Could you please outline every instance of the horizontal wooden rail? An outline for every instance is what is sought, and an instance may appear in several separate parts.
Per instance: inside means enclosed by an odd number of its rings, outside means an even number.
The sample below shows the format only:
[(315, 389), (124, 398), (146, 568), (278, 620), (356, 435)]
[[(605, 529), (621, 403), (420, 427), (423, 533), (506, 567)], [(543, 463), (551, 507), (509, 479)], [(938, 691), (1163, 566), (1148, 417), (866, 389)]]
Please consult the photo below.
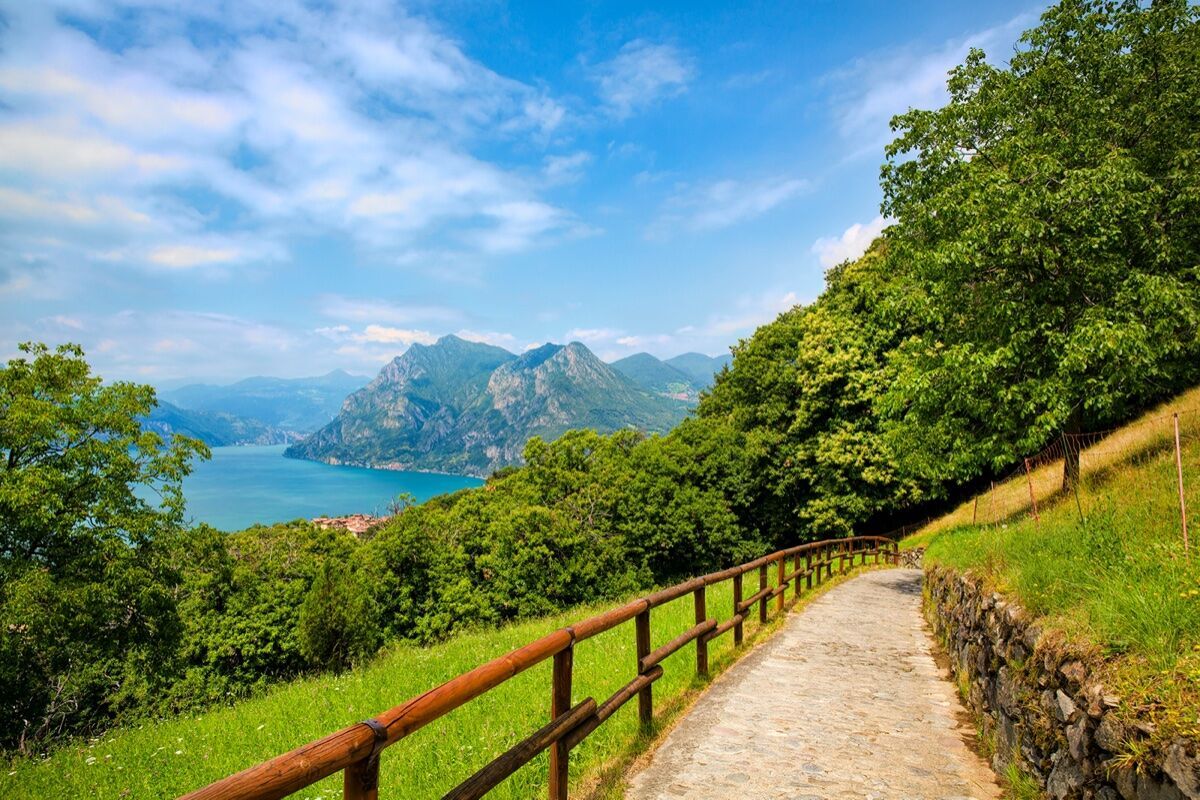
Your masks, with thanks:
[(712, 641), (730, 630), (737, 625), (743, 623), (745, 618), (743, 614), (738, 614), (729, 620), (719, 625), (710, 632), (701, 637), (706, 641)]
[(761, 600), (767, 597), (772, 591), (772, 587), (767, 587), (762, 589), (754, 595), (738, 604), (737, 611), (739, 614), (752, 607)]
[(714, 619), (708, 619), (653, 651), (646, 656), (639, 660), (639, 672), (644, 672), (651, 667), (659, 663), (672, 654), (703, 635), (716, 628), (718, 622)]
[[(553, 658), (555, 666), (551, 690), (551, 721), (484, 767), (445, 796), (456, 800), (480, 797), (548, 747), (551, 751), (551, 799), (566, 799), (566, 761), (570, 750), (636, 695), (644, 724), (652, 718), (652, 685), (663, 675), (662, 661), (695, 641), (697, 673), (707, 673), (707, 643), (733, 629), (735, 645), (742, 643), (742, 627), (755, 603), (759, 603), (759, 619), (766, 622), (769, 597), (777, 598), (776, 609), (785, 609), (786, 588), (794, 583), (796, 597), (824, 577), (832, 577), (835, 559), (841, 571), (883, 554), (891, 565), (899, 562), (897, 543), (882, 537), (857, 537), (805, 543), (672, 586), (553, 632), (456, 677), (368, 720), (348, 727), (185, 795), (185, 800), (276, 800), (343, 770), (345, 800), (376, 800), (380, 751), (533, 666)], [(637, 622), (637, 676), (599, 706), (590, 698), (572, 706), (570, 700), (574, 645), (630, 621)], [(696, 625), (656, 649), (650, 650), (650, 610), (689, 594), (695, 595)], [(705, 595), (707, 587), (732, 579), (734, 598), (731, 618), (723, 622), (707, 617)], [(752, 597), (742, 599), (742, 576), (759, 571), (759, 589)], [(769, 568), (774, 563), (777, 583), (769, 585)], [(786, 559), (793, 558), (793, 570), (787, 574)]]

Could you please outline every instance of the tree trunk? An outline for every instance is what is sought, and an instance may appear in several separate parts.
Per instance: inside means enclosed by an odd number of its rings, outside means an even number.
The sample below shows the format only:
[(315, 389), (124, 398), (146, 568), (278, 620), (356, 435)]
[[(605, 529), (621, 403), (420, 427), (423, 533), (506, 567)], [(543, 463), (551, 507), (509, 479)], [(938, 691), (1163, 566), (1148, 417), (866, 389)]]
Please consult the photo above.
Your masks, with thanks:
[(1075, 490), (1080, 479), (1080, 461), (1081, 441), (1078, 435), (1082, 432), (1082, 412), (1077, 406), (1071, 413), (1068, 419), (1063, 438), (1064, 456), (1062, 491), (1067, 492)]

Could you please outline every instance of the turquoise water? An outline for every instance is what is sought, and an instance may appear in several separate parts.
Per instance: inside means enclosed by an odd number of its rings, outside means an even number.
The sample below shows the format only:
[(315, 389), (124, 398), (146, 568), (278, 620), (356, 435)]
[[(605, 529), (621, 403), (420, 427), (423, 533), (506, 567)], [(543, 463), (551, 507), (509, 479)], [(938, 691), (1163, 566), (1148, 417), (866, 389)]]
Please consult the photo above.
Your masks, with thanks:
[(332, 516), (356, 513), (385, 513), (390, 499), (403, 492), (411, 493), (419, 502), (436, 495), (481, 485), (482, 481), (471, 477), (335, 466), (283, 457), (284, 445), (265, 446), (213, 447), (211, 460), (198, 463), (183, 484), (188, 516), (193, 523), (206, 523), (223, 530), (239, 530), (256, 523), (271, 523), (325, 515)]

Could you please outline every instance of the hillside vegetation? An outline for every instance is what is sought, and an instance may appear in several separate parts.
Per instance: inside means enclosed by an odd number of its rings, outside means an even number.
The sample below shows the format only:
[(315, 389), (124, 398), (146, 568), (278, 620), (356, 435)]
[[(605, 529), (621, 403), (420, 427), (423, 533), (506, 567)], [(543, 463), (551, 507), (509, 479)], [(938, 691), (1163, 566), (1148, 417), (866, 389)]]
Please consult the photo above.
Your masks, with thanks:
[(212, 447), (253, 444), (262, 445), (283, 444), (295, 440), (295, 435), (252, 418), (239, 417), (228, 413), (190, 410), (181, 408), (170, 403), (161, 401), (142, 419), (142, 427), (168, 438), (176, 434), (196, 439)]
[(1024, 474), (997, 488), (997, 492), (1025, 497), (1024, 510), (994, 524), (970, 525), (973, 500), (904, 541), (904, 547), (927, 546), (925, 562), (974, 571), (1041, 618), (1049, 631), (1096, 653), (1105, 661), (1101, 677), (1121, 697), (1121, 712), (1153, 725), (1151, 743), (1169, 741), (1179, 735), (1200, 736), (1200, 552), (1185, 553), (1181, 525), (1179, 488), (1170, 413), (1181, 412), (1185, 500), (1193, 515), (1200, 510), (1200, 389), (1187, 392), (1084, 451), (1078, 494), (1062, 492), (1055, 467), (1048, 467), (1050, 479), (1036, 481), (1040, 521), (1032, 513)]

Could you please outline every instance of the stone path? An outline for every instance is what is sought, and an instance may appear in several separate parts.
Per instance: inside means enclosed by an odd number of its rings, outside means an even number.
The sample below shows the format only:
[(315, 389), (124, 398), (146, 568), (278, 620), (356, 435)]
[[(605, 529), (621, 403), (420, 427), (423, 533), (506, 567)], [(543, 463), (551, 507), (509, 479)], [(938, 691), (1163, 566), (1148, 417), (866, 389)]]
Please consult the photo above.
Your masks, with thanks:
[(932, 643), (920, 613), (921, 572), (909, 568), (868, 572), (829, 591), (788, 620), (778, 633), (719, 677), (686, 717), (668, 735), (643, 770), (632, 776), (626, 797), (632, 800), (663, 798), (714, 798), (816, 800), (827, 798), (994, 799), (1001, 795), (992, 770), (966, 744), (974, 735), (947, 673), (936, 665), (931, 653)]

